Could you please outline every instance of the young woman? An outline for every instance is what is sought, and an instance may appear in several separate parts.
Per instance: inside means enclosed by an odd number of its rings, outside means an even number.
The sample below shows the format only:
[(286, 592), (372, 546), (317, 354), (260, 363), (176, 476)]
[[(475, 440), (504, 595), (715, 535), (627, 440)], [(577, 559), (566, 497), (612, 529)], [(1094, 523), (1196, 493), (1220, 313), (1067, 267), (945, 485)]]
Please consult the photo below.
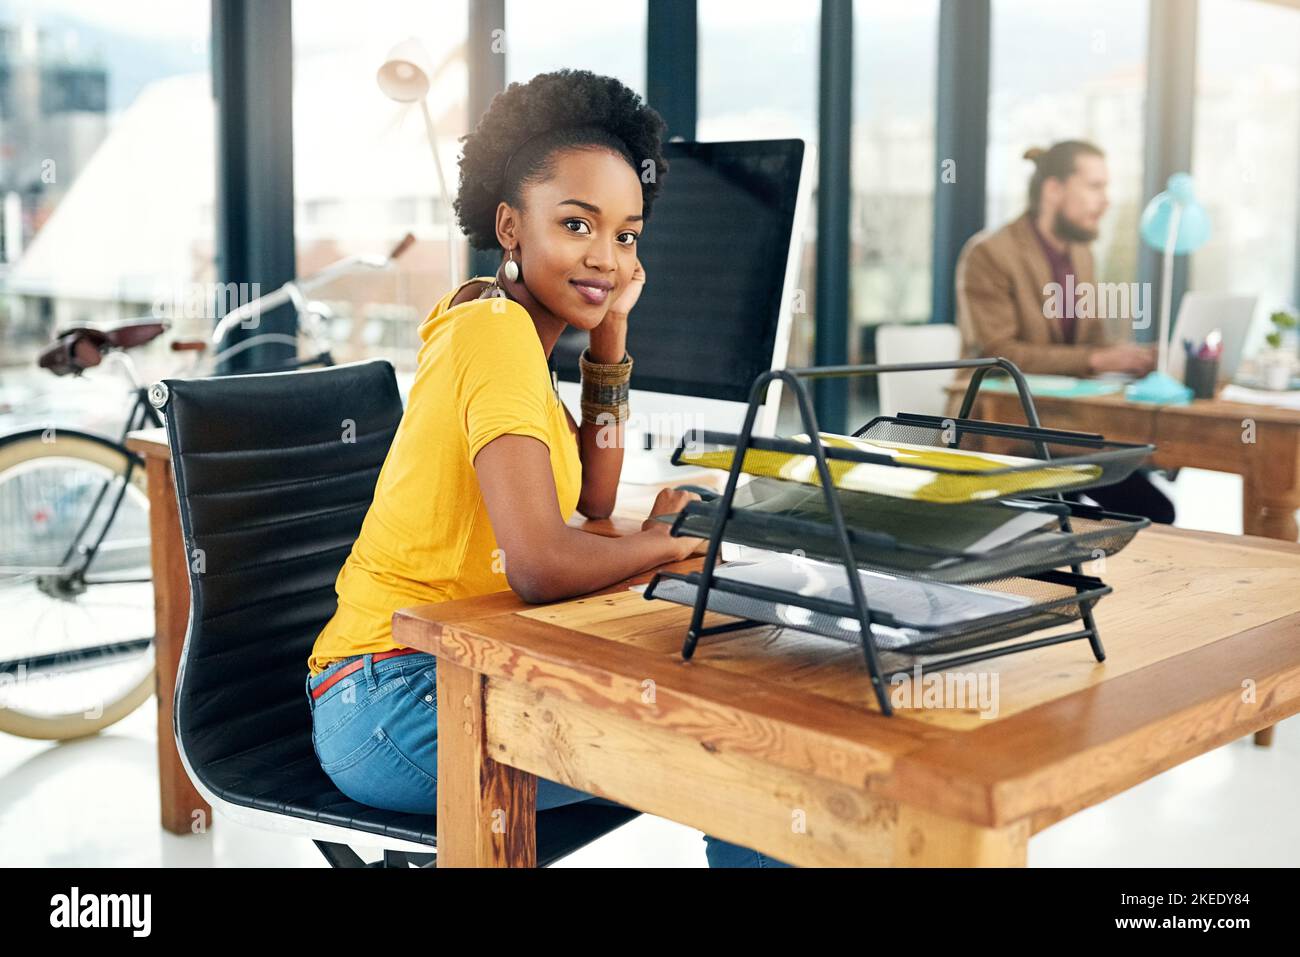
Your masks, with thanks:
[[(436, 808), (436, 658), (393, 642), (390, 617), (400, 608), (512, 588), (526, 602), (548, 602), (589, 592), (700, 550), (700, 541), (673, 537), (654, 516), (679, 510), (696, 495), (671, 489), (661, 490), (639, 534), (607, 539), (566, 525), (575, 508), (589, 518), (608, 517), (615, 505), (632, 360), (624, 350), (630, 314), (646, 280), (636, 249), (667, 166), (659, 149), (664, 121), (619, 81), (584, 71), (561, 70), (508, 86), (464, 141), (456, 210), (461, 227), (474, 247), (503, 251), (496, 277), (474, 278), (443, 295), (422, 325), (416, 379), (358, 538), (337, 580), (338, 610), (315, 641), (305, 685), (313, 716), (313, 741), (323, 769), (344, 795), (366, 805), (426, 814)], [(576, 423), (555, 392), (547, 360), (566, 325), (589, 334), (582, 358), (582, 424)], [(753, 851), (706, 836), (706, 855), (711, 866), (786, 866)], [(584, 801), (610, 802), (546, 779), (538, 779), (538, 810)]]

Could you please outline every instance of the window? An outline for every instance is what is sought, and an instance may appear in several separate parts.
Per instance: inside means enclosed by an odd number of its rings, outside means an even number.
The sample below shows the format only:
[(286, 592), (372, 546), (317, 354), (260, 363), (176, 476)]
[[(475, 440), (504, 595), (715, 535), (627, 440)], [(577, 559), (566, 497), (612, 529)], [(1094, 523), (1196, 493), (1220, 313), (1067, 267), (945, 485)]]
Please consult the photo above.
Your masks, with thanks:
[(614, 77), (644, 98), (646, 93), (646, 0), (626, 0), (605, 6), (568, 0), (550, 0), (540, 3), (523, 0), (507, 0), (505, 7), (506, 18), (505, 45), (507, 83), (526, 82), (537, 74), (562, 68), (585, 69), (597, 74)]
[(1147, 33), (1147, 4), (1123, 0), (1097, 0), (1089, 4), (1046, 4), (1032, 0), (993, 0), (989, 125), (987, 226), (996, 229), (1024, 212), (1031, 164), (1022, 158), (1025, 149), (1067, 139), (1089, 139), (1105, 152), (1108, 166), (1110, 206), (1093, 249), (1099, 282), (1133, 282), (1137, 277), (1138, 225), (1142, 202)]
[(295, 234), (298, 276), (307, 276), (349, 255), (384, 255), (409, 231), (417, 241), (387, 272), (356, 272), (311, 293), (331, 311), (334, 355), (340, 362), (382, 355), (403, 371), (413, 370), (418, 349), (418, 327), (435, 302), (450, 289), (449, 242), (460, 273), (466, 269), (468, 246), (443, 199), (419, 104), (394, 103), (381, 92), (375, 74), (393, 47), (413, 37), (426, 48), (432, 79), (428, 100), (448, 192), (454, 200), (458, 176), (459, 138), (468, 131), (466, 55), (468, 0), (392, 0), (367, 6), (363, 17), (349, 0), (301, 0), (293, 5)]
[(853, 361), (863, 359), (869, 327), (884, 323), (926, 322), (930, 319), (933, 203), (935, 172), (935, 89), (939, 0), (926, 0), (902, 5), (876, 0), (857, 0), (854, 5), (854, 112), (851, 173), (852, 189), (850, 281), (855, 342), (850, 345)]
[(713, 140), (800, 137), (815, 145), (817, 132), (819, 21), (816, 5), (753, 4), (737, 0), (699, 0), (698, 128), (699, 140)]
[[(698, 105), (697, 140), (716, 141), (797, 137), (814, 149), (818, 141), (819, 13), (817, 4), (758, 4), (734, 0), (699, 0)], [(813, 349), (816, 243), (815, 180), (808, 190), (810, 202), (804, 229), (803, 249), (797, 288), (803, 291), (806, 311), (793, 316), (788, 362), (792, 366), (812, 364)], [(816, 177), (815, 163), (810, 174)]]
[[(213, 282), (214, 117), (209, 56), (210, 7), (207, 0), (138, 0), (132, 4), (108, 5), (89, 0), (46, 0), (40, 4), (0, 5), (0, 410), (7, 411), (3, 427), (17, 427), (26, 414), (111, 434), (119, 429), (127, 411), (120, 379), (108, 365), (79, 380), (58, 380), (34, 367), (33, 358), (58, 328), (149, 316), (157, 310), (171, 318), (179, 335), (200, 334), (212, 324), (196, 291)], [(174, 371), (176, 360), (161, 341), (131, 352), (145, 378)]]
[[(1300, 175), (1300, 10), (1249, 0), (1201, 0), (1198, 33), (1196, 106), (1192, 171), (1199, 201), (1208, 209), (1213, 233), (1206, 245), (1192, 255), (1189, 283), (1194, 290), (1260, 295), (1258, 318), (1294, 302), (1296, 277), (1297, 196)], [(1262, 336), (1263, 326), (1257, 321), (1255, 332)]]

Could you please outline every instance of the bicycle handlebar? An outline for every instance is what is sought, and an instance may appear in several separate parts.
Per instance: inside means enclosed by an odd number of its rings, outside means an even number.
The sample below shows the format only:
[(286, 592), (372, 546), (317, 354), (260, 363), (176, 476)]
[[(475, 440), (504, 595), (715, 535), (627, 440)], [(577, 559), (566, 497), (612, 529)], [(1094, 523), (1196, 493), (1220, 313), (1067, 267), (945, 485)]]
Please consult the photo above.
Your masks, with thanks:
[(219, 321), (212, 334), (212, 345), (219, 345), (235, 325), (292, 301), (300, 311), (302, 307), (302, 293), (329, 282), (358, 268), (383, 269), (388, 267), (414, 244), (415, 236), (408, 232), (389, 254), (383, 257), (369, 256), (357, 256), (347, 257), (328, 266), (307, 278), (291, 280), (272, 292), (244, 304), (229, 312)]

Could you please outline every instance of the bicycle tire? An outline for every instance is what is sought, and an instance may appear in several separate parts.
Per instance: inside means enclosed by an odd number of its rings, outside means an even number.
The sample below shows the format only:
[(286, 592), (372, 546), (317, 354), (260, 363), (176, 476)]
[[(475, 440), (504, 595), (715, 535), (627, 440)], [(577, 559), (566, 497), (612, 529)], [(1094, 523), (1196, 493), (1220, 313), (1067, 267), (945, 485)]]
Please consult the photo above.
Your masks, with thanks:
[[(79, 459), (110, 470), (119, 475), (124, 473), (129, 462), (135, 461), (131, 484), (147, 496), (143, 466), (138, 457), (124, 446), (98, 435), (69, 429), (54, 429), (52, 439), (46, 431), (37, 429), (0, 437), (0, 476), (18, 465), (44, 457)], [(113, 700), (103, 702), (98, 717), (88, 717), (84, 711), (38, 715), (7, 707), (0, 707), (0, 731), (27, 738), (49, 740), (68, 740), (95, 734), (132, 713), (154, 693), (156, 681), (156, 663), (141, 678)]]

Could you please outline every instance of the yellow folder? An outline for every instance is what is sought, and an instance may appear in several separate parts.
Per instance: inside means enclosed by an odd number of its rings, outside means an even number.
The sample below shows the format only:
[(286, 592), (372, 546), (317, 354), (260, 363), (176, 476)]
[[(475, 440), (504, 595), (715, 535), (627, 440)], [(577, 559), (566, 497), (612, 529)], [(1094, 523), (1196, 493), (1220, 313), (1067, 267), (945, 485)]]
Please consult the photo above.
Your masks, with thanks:
[[(1050, 465), (1002, 474), (977, 474), (1039, 463), (1036, 459), (915, 444), (865, 439), (819, 432), (824, 446), (851, 449), (892, 457), (898, 466), (827, 459), (833, 484), (838, 488), (943, 504), (959, 504), (1085, 485), (1101, 475), (1101, 466), (1088, 464)], [(815, 456), (750, 448), (745, 453), (742, 472), (820, 486)], [(687, 444), (680, 453), (681, 463), (729, 471), (735, 458), (735, 447)], [(935, 467), (961, 470), (967, 474), (929, 471)], [(791, 437), (796, 442), (811, 442), (807, 433)]]

